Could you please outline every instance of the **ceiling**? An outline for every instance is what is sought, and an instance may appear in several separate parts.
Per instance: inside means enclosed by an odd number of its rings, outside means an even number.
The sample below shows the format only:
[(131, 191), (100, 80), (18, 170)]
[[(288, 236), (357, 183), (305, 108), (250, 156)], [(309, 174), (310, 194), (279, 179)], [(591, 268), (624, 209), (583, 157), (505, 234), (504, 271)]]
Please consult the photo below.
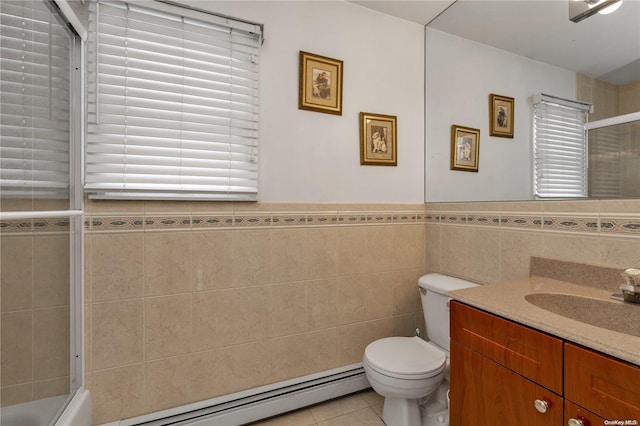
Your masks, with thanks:
[(640, 0), (624, 0), (618, 11), (607, 15), (596, 14), (576, 24), (569, 20), (568, 0), (427, 0), (401, 1), (353, 0), (356, 4), (481, 43), (616, 84), (625, 84), (640, 79)]

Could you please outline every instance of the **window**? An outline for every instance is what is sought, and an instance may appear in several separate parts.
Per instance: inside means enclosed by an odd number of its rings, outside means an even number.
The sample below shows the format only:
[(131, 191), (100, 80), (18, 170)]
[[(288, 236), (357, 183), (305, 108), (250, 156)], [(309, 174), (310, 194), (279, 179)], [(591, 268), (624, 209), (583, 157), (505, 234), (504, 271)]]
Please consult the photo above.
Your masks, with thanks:
[(94, 198), (130, 198), (255, 199), (257, 192), (258, 132), (258, 54), (262, 31), (260, 25), (241, 22), (191, 9), (155, 2), (152, 8), (118, 2), (104, 2), (95, 4), (91, 16), (88, 85), (88, 122), (85, 167), (85, 190)]
[(587, 196), (587, 136), (585, 126), (591, 105), (562, 99), (544, 95), (535, 95), (534, 100), (534, 133), (533, 137), (534, 155), (534, 192), (537, 197), (546, 198), (579, 198)]

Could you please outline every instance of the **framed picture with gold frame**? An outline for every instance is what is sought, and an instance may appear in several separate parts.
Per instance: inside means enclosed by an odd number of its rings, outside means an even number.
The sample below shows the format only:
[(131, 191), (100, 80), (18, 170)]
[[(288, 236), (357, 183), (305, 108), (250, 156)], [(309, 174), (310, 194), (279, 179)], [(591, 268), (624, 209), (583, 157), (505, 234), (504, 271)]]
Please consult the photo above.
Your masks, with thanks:
[(299, 109), (307, 110), (338, 115), (342, 115), (343, 61), (314, 54), (308, 52), (300, 51), (299, 56)]
[(451, 170), (467, 171), (472, 172), (478, 172), (479, 158), (480, 130), (456, 125), (452, 125), (451, 132)]
[(360, 112), (360, 165), (367, 165), (397, 166), (397, 116), (370, 113), (364, 112)]
[(514, 138), (514, 98), (494, 94), (490, 94), (489, 102), (490, 106), (490, 136), (510, 138)]

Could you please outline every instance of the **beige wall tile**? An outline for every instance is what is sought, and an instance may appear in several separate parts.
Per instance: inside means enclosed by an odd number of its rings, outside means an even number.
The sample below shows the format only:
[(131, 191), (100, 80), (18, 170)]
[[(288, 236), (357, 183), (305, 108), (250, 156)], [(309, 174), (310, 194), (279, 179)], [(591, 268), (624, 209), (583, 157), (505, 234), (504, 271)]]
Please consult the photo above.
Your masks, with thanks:
[(94, 424), (100, 424), (108, 422), (137, 416), (145, 413), (145, 380), (143, 364), (135, 364), (124, 367), (94, 372), (91, 379), (92, 415)]
[[(20, 384), (31, 381), (33, 377), (32, 356), (33, 358), (33, 324), (32, 311), (20, 311), (18, 312), (5, 313), (0, 316), (1, 320), (0, 325), (0, 345), (2, 352), (2, 363), (0, 371), (1, 383), (3, 388), (8, 386)], [(22, 394), (20, 389), (15, 391)]]
[(225, 346), (236, 343), (239, 338), (235, 320), (234, 291), (230, 289), (217, 291), (193, 293), (192, 297), (193, 320), (192, 329), (193, 329), (191, 346), (194, 351), (198, 351)]
[(338, 359), (337, 361), (339, 365), (347, 365), (362, 362), (364, 351), (368, 343), (370, 343), (367, 338), (367, 323), (357, 323), (337, 327), (338, 349)]
[(307, 330), (316, 330), (335, 326), (337, 319), (337, 278), (318, 280), (311, 281), (307, 283)]
[(34, 369), (33, 367), (34, 380), (41, 380), (69, 376), (70, 356), (70, 313), (68, 305), (63, 307), (35, 310), (33, 313), (33, 322), (34, 326), (33, 335), (34, 339), (33, 348), (33, 355)]
[(467, 268), (466, 275), (473, 271), (474, 279), (482, 283), (489, 283), (498, 281), (500, 277), (500, 236), (499, 231), (495, 229), (489, 230), (474, 228), (469, 228), (467, 235)]
[(238, 345), (231, 346), (221, 349), (222, 357), (221, 366), (229, 371), (227, 373), (230, 381), (226, 387), (235, 391), (248, 389), (264, 385), (271, 381), (272, 373), (272, 361), (271, 346), (268, 340)]
[(551, 258), (584, 263), (589, 263), (594, 264), (598, 262), (599, 251), (597, 238), (579, 235), (564, 234), (558, 233), (543, 233), (543, 245), (542, 256)]
[(539, 232), (532, 232), (508, 230), (500, 232), (500, 266), (501, 270), (500, 281), (528, 278), (529, 274), (530, 256), (541, 256), (542, 252), (542, 234)]
[(142, 299), (93, 304), (91, 308), (92, 313), (91, 324), (92, 328), (91, 343), (91, 364), (94, 371), (112, 367), (116, 367), (143, 361), (143, 310)]
[(192, 312), (190, 295), (178, 295), (147, 298), (144, 303), (145, 361), (187, 353), (191, 351), (191, 318)]
[(440, 262), (441, 238), (441, 226), (439, 225), (425, 224), (425, 272), (432, 272), (439, 271), (441, 267)]
[(332, 277), (337, 276), (338, 266), (338, 228), (313, 228), (307, 229), (307, 243), (305, 252), (306, 272), (307, 279), (314, 279)]
[(33, 399), (36, 400), (56, 396), (62, 395), (69, 394), (70, 390), (70, 376), (58, 378), (37, 382), (34, 382), (33, 389)]
[(4, 385), (0, 390), (0, 406), (4, 407), (6, 406), (18, 404), (26, 402), (33, 400), (33, 383), (30, 383), (4, 387)]
[(393, 314), (396, 315), (415, 313), (418, 309), (420, 301), (417, 283), (419, 275), (416, 270), (405, 270), (396, 272), (391, 276), (393, 288)]
[(469, 262), (469, 253), (467, 245), (467, 229), (462, 227), (441, 226), (441, 233), (440, 272), (458, 277), (465, 276), (469, 276), (468, 268)]
[(32, 301), (33, 295), (33, 238), (21, 236), (3, 236), (0, 239), (0, 263), (1, 267), (0, 271), (1, 295), (0, 303), (2, 312), (16, 311), (30, 308), (34, 305)]
[(191, 286), (193, 291), (203, 291), (229, 288), (233, 287), (233, 256), (232, 249), (233, 235), (231, 231), (206, 231), (202, 232), (192, 232), (193, 279), (193, 285)]
[(190, 291), (191, 274), (192, 270), (190, 239), (190, 234), (182, 232), (161, 232), (157, 233), (144, 233), (144, 246), (145, 296), (154, 296), (181, 293)]
[(393, 262), (395, 269), (406, 268), (424, 268), (425, 250), (425, 232), (424, 225), (419, 225), (414, 225), (393, 226)]
[(174, 357), (158, 360), (145, 363), (144, 373), (145, 397), (145, 412), (152, 412), (161, 410), (186, 404), (193, 401), (191, 385), (194, 374), (192, 358), (188, 355)]
[(91, 236), (91, 245), (88, 254), (91, 264), (90, 279), (92, 294), (92, 301), (97, 302), (142, 297), (144, 280), (143, 270), (144, 236), (140, 233), (130, 233), (128, 234), (97, 234)]
[(307, 356), (303, 356), (307, 350), (306, 346), (307, 342), (305, 336), (301, 335), (293, 335), (274, 339), (269, 342), (271, 347), (272, 361), (272, 380), (275, 382), (290, 379), (308, 374), (309, 369)]
[(338, 367), (337, 340), (337, 329), (333, 327), (327, 329), (306, 333), (304, 337), (306, 344), (306, 350), (304, 356), (306, 356), (308, 364), (308, 374), (331, 369)]
[(367, 249), (365, 252), (367, 259), (367, 270), (373, 272), (382, 272), (392, 270), (395, 266), (393, 262), (395, 258), (394, 249), (394, 226), (372, 226), (367, 228)]
[(306, 276), (306, 260), (305, 253), (307, 232), (303, 229), (274, 229), (272, 232), (272, 281), (275, 283), (280, 283), (305, 280)]
[(233, 232), (233, 267), (234, 287), (252, 286), (271, 283), (271, 231), (267, 230), (244, 230)]
[(393, 334), (395, 336), (400, 336), (411, 337), (415, 335), (415, 331), (417, 327), (417, 314), (415, 313), (409, 314), (397, 315), (393, 317), (393, 325), (394, 329)]
[(574, 201), (570, 200), (563, 200), (559, 201), (543, 201), (543, 213), (550, 213), (565, 212), (576, 213), (598, 213), (599, 204), (598, 200), (578, 200)]
[(60, 235), (48, 236), (35, 236), (33, 250), (34, 255), (33, 274), (34, 279), (33, 286), (33, 306), (41, 308), (64, 305), (69, 305), (70, 301), (69, 283), (70, 281), (69, 258), (70, 252), (68, 235)]
[(599, 255), (598, 264), (606, 265), (612, 267), (617, 267), (624, 269), (634, 267), (640, 267), (640, 238), (607, 238), (603, 237), (599, 239)]
[(234, 321), (236, 325), (237, 343), (242, 343), (265, 339), (271, 337), (273, 328), (272, 323), (273, 320), (272, 315), (273, 310), (272, 297), (272, 286), (261, 286), (253, 288), (242, 288), (234, 290)]
[(378, 319), (392, 316), (394, 308), (393, 289), (394, 291), (393, 278), (395, 274), (392, 272), (384, 272), (386, 273), (372, 274), (368, 288), (364, 294), (366, 317), (367, 320)]
[(208, 399), (238, 390), (234, 382), (229, 370), (224, 364), (223, 348), (213, 350), (191, 353), (191, 358), (193, 375), (191, 385), (191, 389), (194, 400), (203, 400)]
[(104, 213), (113, 214), (123, 213), (126, 214), (143, 214), (145, 209), (145, 201), (117, 200), (93, 200), (85, 199), (85, 208), (93, 215), (97, 216)]
[(367, 320), (367, 306), (366, 293), (370, 287), (371, 276), (363, 275), (352, 275), (337, 278), (337, 296), (336, 300), (337, 304), (337, 316), (336, 323), (339, 325), (350, 324)]
[(366, 339), (369, 343), (379, 339), (387, 337), (392, 337), (394, 330), (394, 322), (392, 317), (385, 318), (366, 322)]
[(307, 328), (307, 284), (302, 282), (274, 285), (272, 289), (273, 319), (273, 331), (272, 333), (274, 337), (285, 336), (305, 332)]
[(338, 275), (353, 275), (367, 272), (368, 268), (369, 262), (365, 254), (367, 245), (367, 227), (345, 227), (338, 230)]

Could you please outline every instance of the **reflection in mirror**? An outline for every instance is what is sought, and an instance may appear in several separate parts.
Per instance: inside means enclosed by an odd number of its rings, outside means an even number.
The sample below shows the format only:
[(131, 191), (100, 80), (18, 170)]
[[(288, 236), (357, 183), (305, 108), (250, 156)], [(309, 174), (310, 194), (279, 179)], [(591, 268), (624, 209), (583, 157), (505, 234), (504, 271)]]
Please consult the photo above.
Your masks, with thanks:
[(589, 130), (589, 179), (590, 185), (589, 189), (590, 197), (597, 198), (640, 198), (640, 143), (640, 121), (636, 120), (631, 122)]
[[(538, 92), (594, 104), (594, 111), (589, 117), (590, 122), (640, 111), (640, 25), (640, 1), (625, 0), (617, 11), (608, 15), (596, 14), (578, 23), (570, 22), (567, 1), (531, 1), (527, 0), (489, 1), (458, 0), (428, 25), (426, 33), (426, 198), (428, 202), (449, 201), (493, 201), (533, 199), (531, 147), (532, 141), (532, 112), (531, 97)], [(632, 147), (640, 142), (636, 124), (626, 124), (615, 130), (607, 128), (589, 132), (590, 146), (589, 197), (606, 198), (640, 197), (640, 192), (629, 188), (640, 188), (640, 173), (632, 173), (640, 169), (639, 156)], [(478, 174), (470, 176), (451, 170), (441, 162), (448, 157), (443, 141), (448, 139), (447, 129), (453, 124), (480, 128), (482, 141)], [(488, 98), (491, 93), (515, 98), (515, 135), (512, 141), (489, 136)], [(622, 136), (614, 143), (603, 134), (613, 132)], [(614, 174), (618, 180), (617, 187), (610, 182)]]

